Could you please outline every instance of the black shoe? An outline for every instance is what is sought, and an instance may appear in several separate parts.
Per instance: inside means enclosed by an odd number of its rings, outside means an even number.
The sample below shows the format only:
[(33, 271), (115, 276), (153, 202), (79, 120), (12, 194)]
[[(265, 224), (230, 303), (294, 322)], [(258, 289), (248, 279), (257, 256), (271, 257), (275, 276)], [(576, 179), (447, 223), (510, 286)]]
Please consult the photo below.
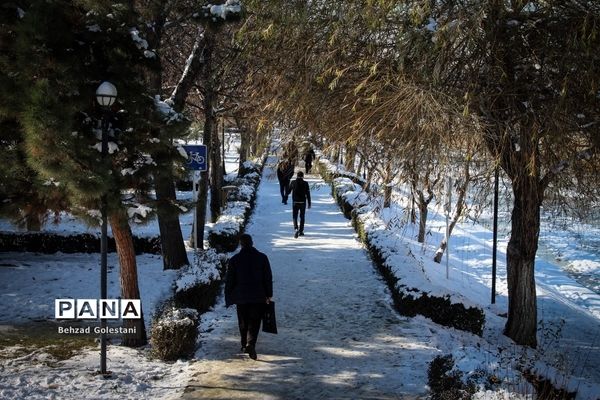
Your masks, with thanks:
[(248, 355), (249, 353), (249, 357), (254, 360), (257, 360), (257, 354), (254, 347), (253, 346), (249, 346), (246, 348)]
[(298, 234), (298, 236), (304, 236), (304, 232), (303, 231), (299, 231)]
[(294, 234), (294, 238), (298, 238), (299, 234), (299, 232), (297, 229)]
[(246, 346), (242, 346), (240, 352), (243, 353), (247, 353), (247, 348)]

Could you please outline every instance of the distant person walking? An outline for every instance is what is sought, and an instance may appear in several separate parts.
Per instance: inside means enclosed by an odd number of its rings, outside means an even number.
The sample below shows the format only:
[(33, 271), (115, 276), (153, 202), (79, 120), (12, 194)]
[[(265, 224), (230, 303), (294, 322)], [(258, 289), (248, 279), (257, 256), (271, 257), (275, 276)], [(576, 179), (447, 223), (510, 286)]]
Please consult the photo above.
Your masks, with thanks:
[(306, 173), (309, 174), (312, 168), (312, 163), (316, 156), (314, 150), (309, 146), (306, 151), (304, 156), (305, 166)]
[[(297, 238), (299, 236), (304, 236), (305, 214), (307, 203), (310, 210), (311, 204), (310, 189), (308, 183), (303, 179), (304, 175), (303, 171), (299, 171), (295, 180), (290, 183), (288, 193), (292, 193), (293, 211), (293, 220), (295, 233), (293, 237)], [(298, 214), (300, 217), (300, 224), (298, 227)]]
[(292, 178), (294, 173), (294, 167), (289, 161), (284, 159), (279, 164), (277, 168), (277, 177), (279, 182), (280, 188), (280, 192), (282, 199), (282, 203), (287, 205), (288, 193), (288, 189)]
[(293, 141), (291, 141), (284, 145), (284, 149), (283, 158), (288, 159), (293, 168), (297, 163), (298, 161), (298, 149), (296, 145)]
[(225, 289), (225, 299), (227, 307), (233, 304), (237, 305), (238, 324), (241, 337), (241, 351), (249, 354), (250, 358), (256, 361), (257, 355), (255, 348), (262, 318), (264, 313), (265, 304), (270, 302), (273, 295), (272, 274), (268, 257), (253, 247), (253, 241), (251, 235), (243, 234), (240, 238), (241, 250), (229, 260)]

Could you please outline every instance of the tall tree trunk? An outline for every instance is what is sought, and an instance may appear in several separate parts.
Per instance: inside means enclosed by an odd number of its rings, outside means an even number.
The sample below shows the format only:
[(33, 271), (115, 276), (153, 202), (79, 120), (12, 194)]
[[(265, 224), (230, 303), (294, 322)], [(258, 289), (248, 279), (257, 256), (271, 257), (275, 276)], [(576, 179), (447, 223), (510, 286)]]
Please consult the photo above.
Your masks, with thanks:
[[(203, 133), (203, 143), (207, 146), (209, 154), (212, 146), (211, 142), (212, 130), (214, 130), (214, 123), (212, 91), (211, 87), (212, 81), (212, 55), (214, 40), (214, 32), (208, 29), (205, 33), (205, 44), (203, 53), (204, 63), (202, 73), (202, 77), (205, 87), (203, 102), (205, 114), (205, 119)], [(198, 195), (198, 199), (196, 203), (196, 221), (198, 237), (194, 237), (194, 227), (192, 227), (192, 243), (197, 240), (197, 247), (203, 250), (204, 234), (204, 230), (206, 222), (206, 212), (208, 200), (209, 188), (210, 172), (214, 166), (211, 156), (207, 154), (207, 170), (201, 172)]]
[(428, 205), (429, 203), (425, 197), (422, 191), (419, 191), (418, 196), (419, 218), (419, 222), (418, 243), (424, 243), (425, 241), (426, 230), (428, 214)]
[(207, 27), (204, 34), (205, 43), (204, 54), (203, 82), (204, 86), (204, 111), (205, 115), (204, 132), (204, 138), (208, 153), (210, 183), (211, 187), (210, 200), (211, 222), (215, 223), (220, 213), (221, 203), (221, 181), (219, 171), (221, 167), (220, 152), (220, 142), (218, 136), (218, 130), (215, 112), (216, 97), (217, 97), (215, 86), (216, 85), (213, 67), (213, 54), (215, 46), (215, 39), (216, 33), (212, 28)]
[(213, 115), (214, 124), (211, 130), (211, 150), (209, 150), (212, 167), (210, 171), (211, 187), (211, 199), (210, 203), (211, 217), (211, 222), (216, 222), (221, 212), (221, 208), (223, 197), (221, 189), (223, 185), (223, 176), (221, 162), (221, 146), (218, 129), (217, 121)]
[[(138, 283), (136, 258), (135, 254), (132, 233), (127, 218), (124, 214), (119, 212), (111, 214), (109, 218), (113, 235), (115, 240), (117, 252), (119, 257), (120, 271), (121, 297), (124, 299), (140, 299), (140, 293)], [(140, 319), (127, 319), (123, 321), (124, 328), (135, 328), (135, 334), (124, 334), (123, 339), (123, 345), (130, 347), (139, 347), (147, 344), (147, 339), (144, 322), (143, 311)]]
[(250, 152), (249, 157), (253, 157), (258, 153), (259, 143), (259, 133), (258, 129), (254, 128), (252, 130), (250, 146), (249, 145)]
[(410, 205), (411, 203), (409, 214), (410, 222), (414, 224), (415, 224), (417, 219), (416, 206), (416, 200), (415, 193), (413, 192), (411, 192), (411, 196)]
[(389, 208), (391, 204), (392, 196), (392, 181), (393, 177), (391, 163), (387, 162), (385, 169), (385, 175), (383, 185), (384, 183), (384, 208)]
[[(221, 175), (222, 179), (226, 173), (226, 147), (225, 126), (225, 118), (222, 118), (221, 127), (221, 142), (222, 152), (221, 156), (222, 160), (222, 170)], [(221, 181), (223, 182), (223, 178)]]
[[(418, 243), (424, 243), (425, 241), (426, 230), (428, 214), (428, 206), (434, 198), (434, 194), (430, 185), (431, 183), (426, 177), (426, 182), (425, 184), (427, 192), (427, 196), (425, 196), (424, 190), (417, 190), (417, 200), (419, 211), (419, 222)], [(434, 183), (438, 181), (436, 180)]]
[[(176, 200), (175, 181), (172, 168), (173, 160), (171, 156), (164, 154), (152, 154), (153, 159), (162, 167), (155, 177), (155, 188), (157, 203), (157, 215), (162, 251), (164, 269), (177, 269), (185, 265), (189, 264), (179, 221), (179, 209), (173, 204)], [(150, 11), (153, 23), (152, 28), (145, 29), (141, 27), (144, 31), (145, 38), (148, 42), (149, 48), (160, 50), (164, 25), (166, 21), (168, 11), (165, 3), (158, 3), (150, 10), (144, 2), (135, 0), (128, 3), (131, 13), (129, 22), (131, 27), (139, 24), (138, 16)], [(163, 70), (160, 58), (153, 58), (152, 67), (144, 67), (141, 72), (147, 85), (149, 92), (153, 95), (162, 95), (162, 76)], [(153, 114), (153, 108), (147, 111)], [(155, 137), (161, 136), (154, 132)]]
[(337, 146), (337, 145), (333, 147), (332, 152), (332, 159), (333, 163), (337, 166), (339, 163), (341, 156), (341, 146)]
[(357, 174), (362, 176), (362, 177), (364, 180), (366, 175), (365, 172), (364, 164), (365, 166), (364, 159), (362, 153), (358, 155), (359, 157), (359, 163), (358, 167), (356, 171)]
[(367, 166), (367, 175), (365, 189), (366, 192), (369, 193), (371, 192), (371, 188), (373, 177), (375, 170), (375, 164), (372, 164)]
[(248, 156), (248, 152), (250, 145), (250, 139), (249, 134), (237, 118), (236, 119), (236, 123), (240, 136), (239, 159), (238, 171), (243, 171), (243, 165), (246, 161)]
[(179, 219), (179, 209), (175, 206), (176, 196), (174, 178), (170, 168), (164, 168), (155, 175), (155, 186), (157, 201), (157, 218), (158, 220), (164, 269), (177, 269), (189, 263), (185, 247)]
[(535, 176), (528, 176), (527, 169), (523, 168), (519, 175), (512, 179), (512, 184), (514, 196), (514, 205), (512, 213), (512, 224), (511, 234), (507, 249), (507, 271), (509, 296), (508, 301), (508, 318), (504, 333), (518, 344), (531, 346), (535, 348), (537, 344), (537, 304), (535, 280), (534, 274), (535, 258), (538, 246), (540, 222), (540, 208), (543, 196), (543, 192)]
[(356, 147), (355, 145), (348, 143), (346, 147), (346, 157), (344, 165), (344, 167), (347, 171), (351, 172), (355, 172)]
[(203, 249), (204, 239), (204, 230), (206, 222), (206, 212), (209, 187), (209, 176), (208, 171), (202, 171), (198, 191), (198, 199), (196, 203), (196, 219), (195, 223), (198, 227), (197, 231), (198, 237), (194, 237), (194, 227), (192, 227), (191, 241), (192, 245), (197, 241), (197, 248), (201, 250)]

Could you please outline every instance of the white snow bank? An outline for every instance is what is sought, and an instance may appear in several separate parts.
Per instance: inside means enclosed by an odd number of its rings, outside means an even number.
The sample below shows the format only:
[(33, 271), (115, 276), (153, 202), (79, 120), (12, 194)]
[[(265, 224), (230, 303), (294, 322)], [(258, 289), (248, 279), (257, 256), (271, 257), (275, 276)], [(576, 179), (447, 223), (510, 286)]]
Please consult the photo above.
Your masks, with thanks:
[(80, 354), (63, 361), (58, 361), (45, 352), (33, 352), (24, 357), (4, 359), (0, 356), (0, 398), (5, 399), (95, 399), (137, 398), (142, 399), (177, 399), (182, 395), (188, 381), (191, 377), (190, 362), (178, 361), (172, 364), (168, 364), (150, 359), (149, 349), (140, 350), (116, 346), (108, 346), (107, 359), (107, 369), (113, 373), (107, 380), (95, 372), (99, 370), (99, 349), (87, 349)]

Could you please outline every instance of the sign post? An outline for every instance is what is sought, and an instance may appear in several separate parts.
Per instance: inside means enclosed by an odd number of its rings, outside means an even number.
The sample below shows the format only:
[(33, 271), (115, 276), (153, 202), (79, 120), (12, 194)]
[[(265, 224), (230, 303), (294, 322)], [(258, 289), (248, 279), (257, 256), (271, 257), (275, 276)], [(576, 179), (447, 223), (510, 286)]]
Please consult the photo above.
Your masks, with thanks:
[[(187, 155), (187, 159), (186, 168), (194, 172), (192, 186), (193, 184), (193, 194), (194, 204), (197, 204), (198, 196), (197, 185), (198, 185), (200, 176), (199, 171), (207, 171), (207, 147), (204, 145), (182, 145)], [(197, 251), (197, 243), (198, 239), (197, 230), (197, 207), (194, 206), (194, 218), (193, 222), (194, 230), (194, 250)]]

